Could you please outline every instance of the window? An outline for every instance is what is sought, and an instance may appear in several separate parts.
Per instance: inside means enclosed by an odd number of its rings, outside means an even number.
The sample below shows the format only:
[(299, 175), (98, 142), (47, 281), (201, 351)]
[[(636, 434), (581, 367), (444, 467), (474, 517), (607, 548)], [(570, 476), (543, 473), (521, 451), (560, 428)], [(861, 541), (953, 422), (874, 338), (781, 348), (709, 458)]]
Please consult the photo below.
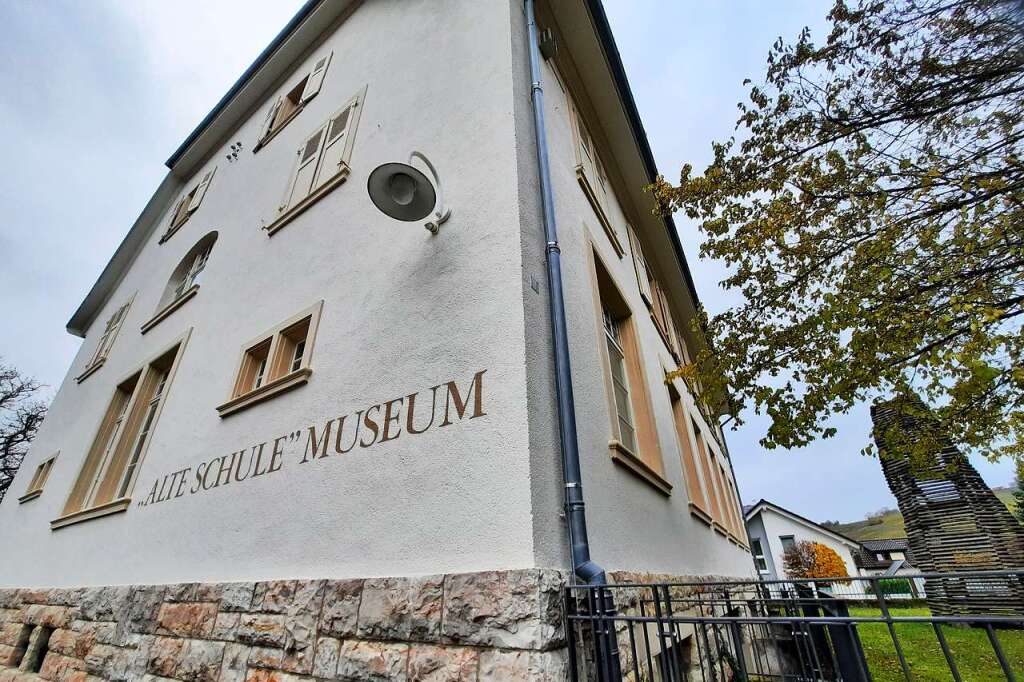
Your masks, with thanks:
[(659, 284), (648, 264), (638, 237), (633, 227), (627, 224), (627, 231), (634, 264), (634, 270), (641, 295), (649, 309), (656, 328), (677, 363), (683, 364), (685, 354), (682, 337), (671, 313), (671, 308), (667, 294)]
[(117, 386), (64, 507), (61, 517), (51, 522), (51, 528), (58, 528), (99, 516), (127, 509), (140, 465), (151, 442), (158, 417), (170, 383), (188, 336), (188, 332), (173, 345)]
[(605, 169), (591, 136), (575, 102), (570, 97), (568, 101), (573, 127), (576, 152), (576, 172), (578, 181), (619, 258), (623, 256), (624, 250), (616, 230), (610, 219), (610, 207), (614, 194), (610, 187)]
[(284, 198), (278, 209), (278, 216), (265, 228), (271, 236), (314, 203), (346, 180), (350, 171), (349, 165), (359, 113), (359, 107), (365, 96), (365, 88), (311, 134), (296, 151), (296, 164), (290, 177)]
[(201, 181), (181, 197), (175, 205), (168, 228), (158, 242), (164, 243), (184, 224), (199, 207), (204, 198), (210, 183), (216, 171), (216, 166), (213, 169), (205, 173)]
[(206, 267), (218, 234), (215, 230), (205, 236), (189, 250), (173, 271), (153, 316), (141, 326), (141, 332), (144, 334), (170, 315), (198, 293), (201, 277)]
[(754, 560), (756, 568), (760, 573), (768, 573), (767, 562), (763, 550), (760, 539), (756, 538), (751, 538), (751, 550)]
[(795, 540), (793, 535), (787, 535), (783, 536), (780, 536), (780, 542), (784, 553), (795, 546)]
[(610, 446), (613, 458), (652, 484), (662, 492), (668, 494), (672, 486), (663, 478), (663, 466), (652, 416), (639, 348), (629, 309), (613, 283), (607, 271), (594, 255), (599, 311), (602, 323), (602, 343), (606, 366), (606, 380), (609, 391), (609, 405), (612, 422)]
[(40, 495), (47, 480), (56, 458), (56, 454), (38, 465), (30, 481), (25, 494), (19, 498), (19, 502), (23, 503), (36, 498)]
[(312, 70), (291, 87), (289, 91), (275, 100), (268, 111), (256, 145), (253, 151), (257, 151), (264, 146), (300, 112), (304, 106), (319, 93), (333, 53), (329, 53), (325, 56), (320, 56), (315, 62)]
[(108, 319), (101, 336), (86, 368), (75, 380), (80, 383), (102, 366), (106, 359), (126, 316), (132, 302), (132, 298), (120, 307)]
[(679, 394), (670, 383), (668, 387), (674, 420), (689, 500), (690, 511), (710, 524), (712, 520), (708, 495), (699, 473), (699, 458), (692, 442), (686, 414), (686, 409)]
[(322, 301), (273, 328), (244, 346), (229, 400), (216, 408), (223, 417), (306, 383), (312, 372), (310, 365), (311, 352), (322, 307)]

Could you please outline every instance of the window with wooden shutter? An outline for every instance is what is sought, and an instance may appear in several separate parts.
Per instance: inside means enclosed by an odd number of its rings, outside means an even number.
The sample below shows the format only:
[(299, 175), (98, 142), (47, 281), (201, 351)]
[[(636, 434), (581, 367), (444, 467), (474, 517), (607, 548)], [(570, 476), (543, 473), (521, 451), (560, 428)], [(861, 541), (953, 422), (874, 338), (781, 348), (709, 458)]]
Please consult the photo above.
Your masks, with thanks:
[(602, 341), (611, 423), (611, 435), (609, 446), (612, 458), (664, 493), (669, 495), (672, 487), (664, 478), (664, 470), (636, 328), (629, 308), (606, 270), (595, 256), (596, 278), (598, 293), (599, 313), (603, 330)]
[(360, 109), (366, 89), (354, 97), (304, 140), (296, 152), (296, 161), (282, 202), (278, 208), (278, 216), (265, 228), (270, 236), (307, 208), (346, 180), (350, 172), (350, 161)]
[(206, 235), (190, 249), (172, 272), (153, 316), (140, 326), (141, 333), (145, 334), (198, 294), (199, 285), (218, 236), (218, 231), (212, 231)]
[(224, 417), (306, 383), (312, 372), (310, 364), (312, 350), (323, 302), (321, 301), (262, 334), (244, 346), (229, 399), (217, 408), (220, 416)]
[(296, 117), (309, 101), (313, 99), (320, 91), (332, 56), (330, 52), (325, 55), (321, 55), (315, 60), (311, 71), (306, 74), (273, 102), (268, 110), (260, 130), (260, 135), (253, 151), (257, 151), (264, 146), (281, 130), (292, 120)]
[(170, 384), (190, 332), (188, 332), (169, 348), (117, 386), (59, 518), (51, 521), (51, 528), (58, 528), (99, 516), (127, 510), (141, 463), (152, 440), (157, 421)]
[(579, 109), (570, 97), (569, 106), (573, 126), (576, 152), (576, 172), (578, 181), (619, 258), (625, 254), (617, 231), (611, 221), (609, 205), (614, 195), (610, 187), (605, 169), (592, 137), (580, 113)]
[(646, 260), (638, 238), (632, 226), (627, 223), (627, 229), (638, 287), (642, 297), (649, 308), (652, 304), (653, 298), (650, 285), (650, 277)]
[(121, 306), (109, 317), (87, 366), (75, 379), (79, 383), (96, 371), (105, 361), (122, 326), (134, 296)]
[(23, 503), (36, 498), (40, 496), (56, 459), (56, 454), (39, 464), (33, 474), (25, 493), (19, 499), (19, 503)]
[(160, 238), (159, 243), (164, 243), (183, 225), (188, 221), (192, 214), (196, 212), (203, 200), (216, 171), (215, 167), (203, 175), (199, 182), (179, 199), (172, 212), (169, 226)]

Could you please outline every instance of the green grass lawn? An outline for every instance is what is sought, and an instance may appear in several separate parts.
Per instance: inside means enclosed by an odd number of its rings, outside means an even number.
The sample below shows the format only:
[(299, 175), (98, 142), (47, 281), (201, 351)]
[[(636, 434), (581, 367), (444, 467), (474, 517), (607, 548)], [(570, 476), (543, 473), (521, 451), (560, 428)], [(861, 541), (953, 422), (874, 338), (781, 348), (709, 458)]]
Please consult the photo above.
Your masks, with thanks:
[[(906, 537), (906, 531), (903, 516), (895, 510), (877, 518), (870, 520), (857, 521), (839, 525), (835, 530), (858, 541)], [(1009, 509), (1013, 509), (1014, 502), (1011, 489), (1006, 488), (993, 489), (993, 493)]]
[[(943, 626), (943, 631), (964, 682), (1002, 682), (1006, 680), (984, 629)], [(909, 623), (895, 625), (899, 643), (916, 682), (947, 682), (953, 679), (947, 665), (932, 625), (927, 623)], [(857, 627), (874, 682), (902, 682), (904, 678), (887, 626), (883, 623), (857, 625)], [(995, 630), (1009, 664), (1019, 680), (1024, 679), (1024, 630)], [(928, 616), (930, 612), (927, 608), (890, 608), (893, 617)], [(879, 610), (872, 608), (851, 608), (851, 616), (868, 616), (879, 615)]]

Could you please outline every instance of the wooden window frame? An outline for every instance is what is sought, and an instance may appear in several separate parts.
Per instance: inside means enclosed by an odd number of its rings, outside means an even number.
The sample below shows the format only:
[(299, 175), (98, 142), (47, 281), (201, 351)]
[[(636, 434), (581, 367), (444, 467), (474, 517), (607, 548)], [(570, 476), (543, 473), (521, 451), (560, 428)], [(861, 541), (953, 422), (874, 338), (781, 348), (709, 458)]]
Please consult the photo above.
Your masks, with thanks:
[[(260, 136), (253, 148), (254, 154), (264, 147), (304, 110), (304, 108), (319, 94), (334, 53), (329, 51), (326, 56), (320, 55), (313, 62), (313, 67), (284, 93), (276, 98), (268, 110), (260, 131)], [(283, 112), (282, 107), (290, 107)]]
[(130, 311), (136, 294), (132, 294), (126, 302), (117, 308), (107, 321), (87, 366), (75, 379), (76, 383), (80, 383), (90, 376), (103, 366)]
[[(653, 415), (650, 390), (643, 364), (643, 356), (633, 314), (612, 277), (609, 270), (600, 259), (595, 244), (590, 248), (592, 287), (597, 323), (597, 330), (610, 424), (609, 452), (612, 459), (666, 496), (671, 495), (672, 485), (665, 479), (665, 469)], [(621, 442), (618, 436), (618, 414), (603, 313), (607, 309), (617, 316), (629, 388), (629, 398), (638, 449), (634, 451)]]
[(37, 498), (41, 495), (59, 453), (59, 451), (42, 462), (38, 465), (31, 478), (24, 494), (18, 498), (19, 503), (24, 503)]
[(218, 231), (212, 231), (199, 240), (176, 266), (169, 279), (160, 303), (151, 318), (141, 325), (140, 332), (144, 335), (197, 295), (200, 289), (199, 276), (208, 266), (211, 255), (218, 238)]
[(709, 525), (713, 523), (706, 481), (701, 476), (700, 454), (688, 422), (690, 418), (681, 394), (671, 382), (667, 385), (671, 404), (675, 429), (680, 450), (680, 459), (688, 496), (688, 509), (694, 517)]
[(576, 177), (596, 216), (617, 255), (620, 259), (624, 257), (625, 251), (620, 238), (609, 216), (609, 205), (611, 201), (618, 201), (608, 179), (606, 167), (597, 148), (595, 140), (581, 114), (572, 94), (567, 91), (567, 99), (573, 133)]
[[(278, 214), (271, 222), (263, 227), (269, 237), (271, 237), (321, 199), (346, 181), (351, 172), (350, 161), (358, 131), (358, 125), (367, 90), (365, 85), (362, 90), (352, 97), (340, 108), (303, 140), (297, 151), (295, 160), (282, 201), (277, 208)], [(322, 165), (326, 148), (332, 144), (331, 131), (331, 124), (347, 111), (348, 115), (345, 124), (343, 146), (337, 166), (325, 180), (321, 181)], [(300, 173), (307, 165), (303, 156), (309, 142), (320, 133), (320, 137), (313, 163), (315, 167), (310, 178), (310, 190), (300, 199), (292, 203), (291, 199)]]
[[(228, 400), (215, 408), (223, 418), (305, 384), (312, 374), (311, 361), (323, 305), (321, 300), (242, 345)], [(294, 349), (294, 341), (289, 335), (302, 326), (306, 326), (303, 337), (304, 347), (298, 368), (294, 368), (294, 357), (290, 349)], [(262, 346), (266, 346), (265, 357), (264, 378), (257, 387), (252, 385), (256, 372), (253, 361), (264, 355)], [(257, 349), (260, 355), (253, 355)]]
[(113, 396), (96, 430), (59, 517), (51, 521), (50, 526), (54, 530), (98, 517), (125, 511), (130, 506), (132, 493), (169, 391), (191, 334), (191, 328), (117, 383)]
[(181, 227), (187, 223), (193, 214), (197, 211), (201, 204), (217, 170), (215, 165), (211, 170), (207, 171), (196, 185), (189, 191), (182, 195), (174, 205), (168, 227), (157, 243), (162, 244), (169, 240)]

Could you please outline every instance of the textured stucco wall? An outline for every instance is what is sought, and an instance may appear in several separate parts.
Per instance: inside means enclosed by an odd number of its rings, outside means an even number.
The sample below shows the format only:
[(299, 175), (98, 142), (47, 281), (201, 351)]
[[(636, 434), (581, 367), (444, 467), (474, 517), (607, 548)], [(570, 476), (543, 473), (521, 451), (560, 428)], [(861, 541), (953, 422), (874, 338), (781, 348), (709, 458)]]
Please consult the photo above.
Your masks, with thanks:
[[(327, 48), (335, 52), (320, 93), (265, 149), (252, 153), (269, 100), (263, 103), (198, 173), (217, 164), (217, 173), (200, 209), (165, 245), (157, 244), (166, 216), (92, 326), (70, 373), (82, 371), (112, 310), (136, 291), (135, 302), (105, 365), (81, 384), (66, 380), (13, 489), (0, 508), (0, 547), (21, 549), (0, 552), (0, 586), (77, 585), (261, 579), (279, 577), (400, 575), (522, 567), (534, 565), (527, 429), (521, 251), (517, 197), (506, 189), (516, 183), (509, 3), (456, 0), (367, 0), (280, 85), (285, 92)], [(465, 387), (476, 371), (485, 370), (485, 416), (301, 465), (302, 443), (286, 445), (285, 466), (271, 475), (52, 531), (48, 523), (58, 516), (117, 382), (190, 327), (194, 329), (168, 394), (135, 489), (135, 502), (144, 497), (157, 477), (330, 419), (454, 379)], [(228, 396), (242, 344), (321, 299), (325, 300), (308, 385), (222, 420), (214, 409)], [(368, 88), (352, 155), (350, 180), (272, 237), (260, 231), (281, 200), (299, 143), (364, 86)], [(413, 148), (427, 153), (443, 175), (454, 215), (435, 238), (419, 224), (398, 223), (377, 212), (366, 195), (366, 177), (380, 162), (404, 161)], [(138, 327), (152, 315), (172, 269), (197, 240), (214, 228), (220, 233), (197, 296), (143, 337)], [(59, 450), (60, 456), (41, 497), (20, 506), (17, 501), (37, 463)], [(237, 163), (226, 163), (227, 144), (239, 140), (246, 145)]]
[[(664, 369), (676, 366), (647, 313), (637, 285), (625, 231), (625, 216), (617, 203), (613, 203), (611, 221), (617, 225), (627, 254), (619, 259), (576, 179), (574, 142), (566, 95), (546, 61), (542, 73), (549, 150), (562, 261), (587, 516), (594, 560), (609, 570), (632, 570), (678, 574), (747, 576), (753, 573), (749, 552), (731, 543), (690, 515), (669, 396), (662, 379)], [(596, 250), (636, 317), (644, 365), (667, 480), (675, 487), (667, 498), (610, 458), (608, 444), (612, 428), (604, 376), (603, 333), (592, 284), (591, 250)], [(537, 179), (532, 119), (519, 112), (516, 138), (523, 167), (519, 191), (526, 196), (523, 213), (524, 281), (543, 261), (543, 232), (538, 208), (525, 210), (536, 203)], [(548, 351), (542, 342), (527, 343), (530, 377), (527, 384), (532, 405), (552, 404), (550, 362), (539, 357)], [(512, 12), (521, 23), (514, 38), (519, 97), (528, 97), (530, 80), (525, 48), (525, 16)], [(527, 334), (548, 334), (546, 300), (537, 301), (528, 290), (524, 293)], [(561, 506), (562, 487), (546, 485), (534, 487), (535, 518)], [(556, 440), (545, 444), (539, 437), (531, 441), (533, 472), (545, 458), (557, 457)], [(545, 544), (543, 553), (538, 545), (537, 561), (565, 565), (554, 553), (555, 544)], [(605, 156), (605, 165), (618, 194), (623, 195), (623, 188), (615, 170), (615, 159)], [(681, 293), (683, 281), (665, 282)], [(683, 395), (684, 401), (696, 415), (691, 396)], [(549, 437), (552, 430), (545, 421), (542, 432)], [(541, 291), (546, 293), (546, 283), (540, 270)]]

